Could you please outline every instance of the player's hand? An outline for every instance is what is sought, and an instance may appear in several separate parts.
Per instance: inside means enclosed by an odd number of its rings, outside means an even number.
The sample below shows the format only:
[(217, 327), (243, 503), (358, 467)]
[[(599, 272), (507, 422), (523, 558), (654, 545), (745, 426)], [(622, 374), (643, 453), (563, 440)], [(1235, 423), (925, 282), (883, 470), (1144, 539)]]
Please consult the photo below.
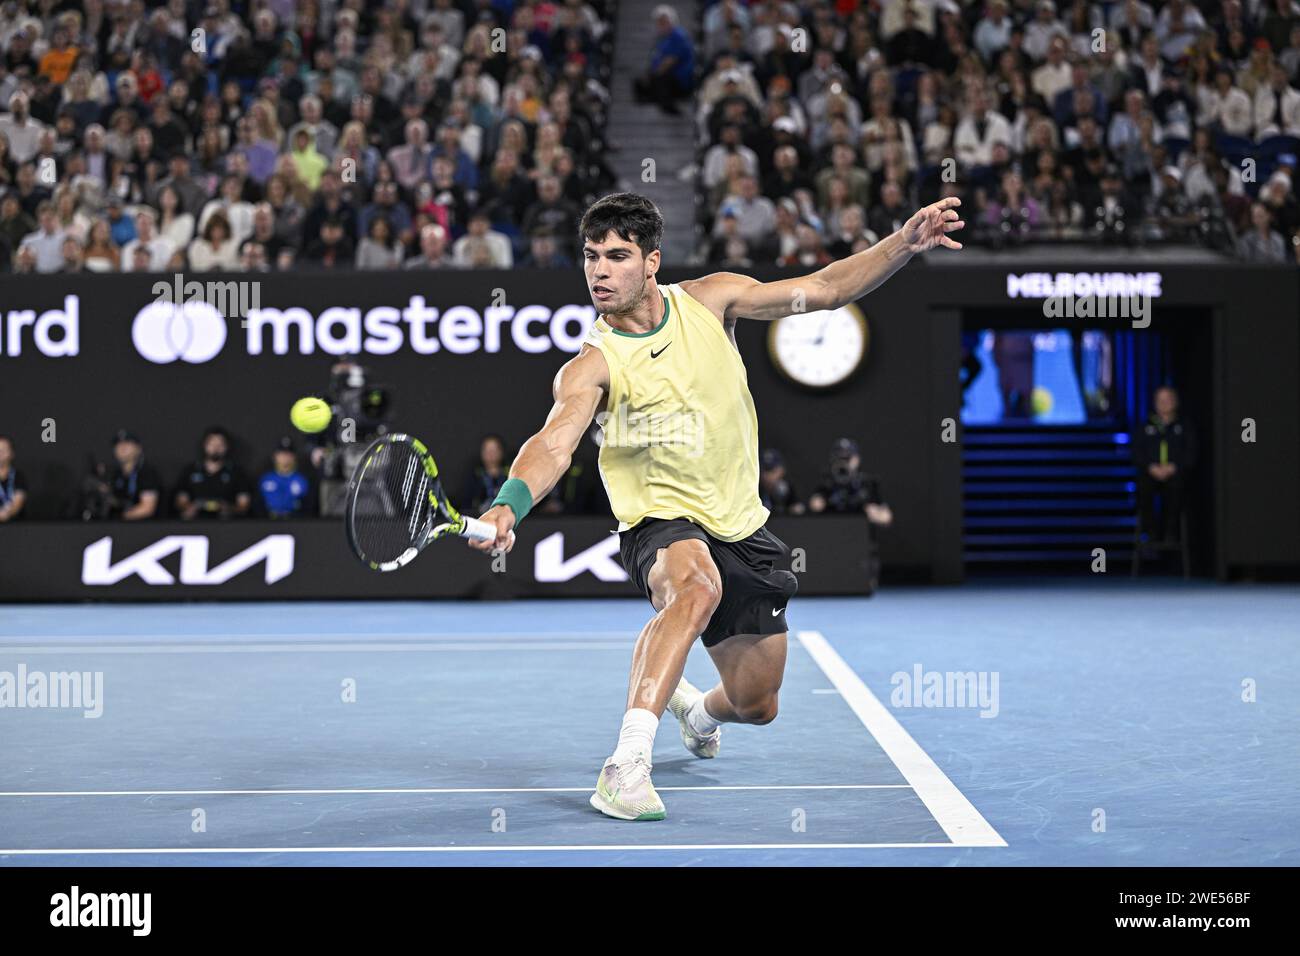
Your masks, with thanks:
[(513, 528), (515, 522), (514, 511), (507, 505), (498, 505), (491, 508), (480, 516), (480, 520), (484, 521), (495, 526), (497, 530), (497, 537), (494, 541), (467, 540), (470, 547), (485, 552), (503, 551), (507, 553), (512, 549), (515, 539)]
[(910, 252), (922, 252), (937, 246), (958, 250), (962, 249), (962, 244), (948, 237), (947, 233), (964, 228), (965, 224), (954, 209), (962, 203), (958, 197), (953, 196), (945, 198), (918, 211), (905, 223), (901, 230), (904, 243)]

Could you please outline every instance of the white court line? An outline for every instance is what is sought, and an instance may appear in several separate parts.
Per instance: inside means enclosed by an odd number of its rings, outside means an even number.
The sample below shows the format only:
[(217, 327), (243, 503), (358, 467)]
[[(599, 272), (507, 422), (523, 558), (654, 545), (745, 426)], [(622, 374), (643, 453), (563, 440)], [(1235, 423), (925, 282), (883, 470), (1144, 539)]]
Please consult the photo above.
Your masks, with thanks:
[[(592, 792), (592, 786), (582, 787), (519, 788), (352, 788), (330, 789), (190, 790), (62, 791), (18, 791), (0, 792), (0, 797), (59, 797), (64, 796), (87, 797), (141, 796), (298, 795), (416, 794), (509, 793), (529, 793)], [(908, 784), (861, 784), (857, 785), (692, 785), (655, 787), (660, 791), (767, 790), (839, 790), (910, 789)]]
[(916, 742), (818, 631), (799, 631), (797, 637), (887, 755), (895, 764), (955, 846), (1007, 846), (1005, 841)]
[(630, 638), (620, 642), (605, 641), (509, 642), (495, 641), (455, 643), (451, 642), (355, 643), (221, 644), (165, 645), (140, 644), (136, 645), (0, 645), (0, 655), (83, 654), (127, 654), (159, 655), (164, 654), (243, 654), (266, 653), (344, 653), (522, 651), (559, 651), (612, 649), (627, 650), (634, 646), (634, 640)]
[[(517, 852), (616, 851), (668, 850), (675, 851), (781, 849), (845, 849), (1006, 846), (1005, 842), (898, 723), (817, 631), (798, 632), (799, 643), (807, 650), (902, 773), (909, 785), (807, 785), (664, 787), (660, 790), (913, 789), (953, 842), (710, 844), (503, 846), (151, 848), (0, 849), (0, 856), (199, 854)], [(0, 796), (217, 795), (223, 794), (404, 793), (501, 792), (588, 792), (590, 787), (573, 788), (519, 788), (500, 790), (476, 789), (452, 790), (152, 791), (8, 792)], [(265, 648), (282, 646), (287, 650), (353, 648), (344, 644), (298, 644), (287, 645), (217, 646), (213, 652), (261, 651)], [(488, 646), (517, 649), (502, 642), (429, 644), (427, 648), (481, 650)], [(120, 653), (161, 652), (153, 647), (121, 647)], [(522, 642), (520, 648), (546, 649), (541, 641)], [(83, 652), (105, 651), (104, 646), (87, 645), (74, 648)], [(600, 644), (590, 641), (565, 645), (587, 649)], [(400, 651), (422, 646), (404, 643), (390, 646)], [(26, 653), (55, 652), (48, 646), (33, 648)], [(356, 649), (375, 650), (376, 644), (359, 644)], [(13, 646), (0, 645), (0, 650), (16, 650)], [(358, 635), (341, 635), (355, 641)], [(611, 645), (626, 648), (626, 642)]]
[(675, 851), (787, 849), (846, 849), (952, 847), (956, 844), (937, 842), (898, 843), (819, 843), (727, 844), (569, 845), (537, 846), (527, 845), (505, 846), (327, 847), (157, 848), (0, 849), (0, 857), (12, 855), (21, 856), (85, 854), (89, 855), (202, 854), (353, 853), (517, 852), (588, 851)]

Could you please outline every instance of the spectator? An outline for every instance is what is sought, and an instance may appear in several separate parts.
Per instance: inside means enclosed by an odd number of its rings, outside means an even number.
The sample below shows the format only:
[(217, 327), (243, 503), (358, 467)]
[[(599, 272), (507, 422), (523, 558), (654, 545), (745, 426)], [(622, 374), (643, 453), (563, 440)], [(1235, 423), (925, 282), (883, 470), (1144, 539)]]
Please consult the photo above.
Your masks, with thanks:
[(9, 154), (14, 163), (20, 165), (26, 163), (36, 155), (41, 135), (46, 128), (44, 124), (32, 118), (29, 111), (30, 102), (26, 93), (19, 91), (12, 94), (9, 99), (9, 113), (0, 116), (0, 132), (7, 141)]
[(735, 123), (729, 123), (722, 127), (721, 141), (711, 147), (705, 154), (701, 182), (707, 187), (711, 189), (724, 179), (726, 157), (737, 154), (741, 159), (742, 169), (751, 174), (757, 174), (759, 170), (758, 158), (754, 151), (742, 143), (742, 127)]
[(560, 180), (552, 175), (543, 175), (537, 180), (538, 198), (525, 211), (520, 224), (522, 233), (528, 234), (538, 227), (548, 227), (564, 245), (564, 252), (569, 255), (576, 255), (576, 238), (565, 242), (565, 237), (576, 237), (578, 223), (583, 212), (563, 195)]
[(197, 229), (200, 235), (205, 235), (208, 221), (213, 214), (220, 211), (226, 220), (230, 232), (236, 243), (243, 241), (252, 231), (253, 205), (244, 199), (243, 186), (239, 176), (229, 175), (222, 180), (220, 195), (206, 203), (198, 219)]
[(0, 523), (7, 523), (18, 518), (22, 515), (27, 498), (28, 486), (25, 476), (16, 468), (13, 441), (9, 436), (0, 434)]
[(1182, 171), (1174, 166), (1167, 166), (1162, 173), (1162, 189), (1151, 210), (1148, 220), (1152, 228), (1152, 237), (1164, 240), (1187, 240), (1193, 238), (1201, 217), (1182, 188)]
[(666, 114), (677, 115), (681, 112), (677, 102), (691, 93), (694, 85), (694, 48), (689, 36), (678, 24), (678, 14), (672, 6), (661, 4), (655, 8), (652, 14), (658, 38), (651, 55), (649, 72), (634, 79), (634, 93), (638, 102), (657, 104)]
[[(997, 55), (1009, 45), (1012, 26), (1011, 20), (1007, 13), (1005, 0), (991, 0), (984, 17), (977, 23), (973, 36), (973, 45), (986, 62), (993, 63)], [(915, 18), (914, 11), (911, 17)]]
[(284, 177), (278, 174), (273, 176), (267, 181), (266, 202), (271, 208), (274, 220), (274, 232), (276, 237), (285, 246), (296, 248), (301, 236), (306, 213), (303, 207), (291, 193)]
[[(168, 242), (155, 234), (156, 214), (150, 207), (142, 206), (137, 211), (135, 217), (136, 237), (124, 244), (122, 255), (122, 271), (127, 272), (138, 271), (161, 272), (166, 271), (174, 250)], [(140, 270), (141, 261), (135, 253), (142, 250), (146, 253), (147, 269)]]
[[(1065, 26), (1056, 16), (1056, 6), (1053, 0), (1040, 0), (1035, 6), (1035, 17), (1025, 27), (1024, 51), (1036, 62), (1041, 62), (1050, 57), (1049, 50), (1059, 45), (1068, 45), (1069, 36)], [(1050, 96), (1043, 94), (1050, 100)]]
[(1058, 94), (1070, 86), (1073, 74), (1068, 58), (1069, 43), (1064, 39), (1058, 37), (1050, 45), (1046, 60), (1029, 72), (1029, 90), (1040, 98), (1043, 103), (1052, 105)]
[(454, 268), (455, 264), (446, 251), (446, 232), (442, 227), (434, 222), (423, 227), (420, 234), (420, 253), (406, 260), (403, 265), (403, 269), (427, 269)]
[[(469, 221), (469, 232), (453, 244), (453, 263), (459, 267), (507, 269), (513, 266), (513, 256), (510, 240), (502, 233), (492, 229), (490, 219), (486, 212), (479, 210), (472, 214)], [(553, 177), (547, 177), (553, 185), (558, 196), (558, 184)]]
[(966, 169), (990, 165), (992, 159), (992, 149), (995, 142), (1009, 143), (1012, 138), (1011, 128), (1006, 118), (991, 109), (987, 93), (981, 89), (972, 94), (967, 115), (958, 123), (954, 136), (954, 145), (957, 161)]
[(356, 254), (352, 241), (347, 237), (343, 221), (337, 217), (328, 217), (321, 224), (319, 237), (307, 246), (303, 258), (316, 267), (328, 269), (335, 269), (354, 264)]
[(388, 269), (400, 267), (403, 257), (402, 245), (394, 239), (390, 222), (384, 215), (378, 215), (370, 220), (369, 233), (359, 244), (356, 254), (356, 268), (361, 269)]
[(121, 264), (121, 252), (117, 245), (112, 241), (110, 227), (106, 220), (100, 219), (92, 224), (84, 252), (84, 266), (90, 272), (105, 273), (119, 271)]
[(161, 187), (157, 193), (157, 203), (160, 213), (158, 228), (159, 236), (173, 249), (185, 249), (193, 239), (195, 230), (195, 218), (191, 213), (183, 211), (178, 185), (168, 184)]
[(30, 248), (35, 257), (36, 272), (45, 273), (58, 272), (64, 265), (62, 250), (66, 231), (59, 226), (58, 218), (53, 203), (47, 201), (41, 203), (37, 210), (37, 215), (40, 225), (38, 230), (24, 237), (21, 241), (20, 248)]
[(1287, 262), (1287, 252), (1286, 245), (1281, 235), (1272, 228), (1272, 216), (1267, 206), (1262, 202), (1257, 201), (1251, 205), (1251, 230), (1239, 239), (1238, 246), (1238, 255), (1247, 262), (1282, 263)]
[(1287, 71), (1280, 64), (1274, 63), (1269, 83), (1260, 85), (1256, 90), (1254, 101), (1254, 138), (1258, 143), (1274, 136), (1287, 136), (1300, 139), (1300, 92), (1289, 84)]
[(519, 260), (518, 267), (525, 268), (567, 269), (574, 267), (574, 261), (559, 251), (559, 245), (553, 232), (545, 227), (539, 227), (531, 234), (528, 252)]
[(201, 445), (202, 457), (186, 468), (180, 475), (175, 496), (175, 505), (178, 515), (185, 520), (192, 520), (197, 517), (220, 518), (248, 515), (251, 503), (249, 487), (243, 472), (229, 458), (230, 441), (228, 433), (223, 428), (213, 427), (204, 432)]
[(1259, 198), (1268, 208), (1273, 218), (1273, 226), (1288, 240), (1300, 231), (1300, 211), (1292, 191), (1292, 180), (1285, 168), (1279, 168), (1260, 189)]
[(12, 191), (4, 194), (0, 201), (0, 237), (13, 249), (18, 248), (26, 236), (36, 231), (37, 223), (23, 208), (18, 195)]
[[(1195, 467), (1198, 449), (1194, 428), (1179, 415), (1179, 395), (1173, 387), (1165, 386), (1156, 391), (1153, 400), (1154, 410), (1146, 424), (1135, 434), (1133, 442), (1134, 462), (1137, 472), (1137, 491), (1139, 511), (1139, 533), (1147, 535), (1153, 542), (1177, 540), (1186, 487), (1187, 473)], [(1163, 525), (1158, 525), (1155, 518), (1155, 501), (1158, 496), (1163, 500)]]
[(1198, 88), (1198, 118), (1202, 124), (1236, 137), (1248, 137), (1252, 134), (1255, 123), (1254, 106), (1248, 94), (1235, 84), (1233, 73), (1229, 68), (1220, 68), (1215, 74), (1213, 88), (1204, 87)]
[(812, 225), (802, 221), (796, 228), (797, 246), (792, 253), (777, 260), (777, 264), (783, 267), (797, 266), (805, 268), (819, 268), (830, 263), (833, 259), (824, 247), (821, 235)]
[[(331, 170), (321, 176), (319, 192), (313, 205), (302, 219), (301, 234), (305, 243), (320, 237), (322, 225), (327, 218), (334, 218), (341, 223), (344, 233), (348, 236), (356, 236), (357, 216), (351, 203), (344, 194), (342, 181), (339, 175)], [(271, 201), (275, 205), (274, 197)]]
[(310, 191), (314, 192), (318, 187), (322, 176), (330, 163), (317, 149), (313, 142), (309, 130), (300, 126), (292, 139), (293, 149), (291, 154), (298, 176)]
[(59, 271), (62, 274), (86, 272), (82, 244), (71, 235), (65, 235), (62, 248), (63, 264)]
[(188, 252), (190, 269), (199, 272), (215, 271), (224, 272), (237, 271), (240, 265), (239, 246), (231, 235), (229, 224), (223, 212), (217, 211), (208, 218), (202, 237), (191, 245)]
[(324, 106), (319, 96), (309, 93), (299, 99), (300, 122), (290, 128), (289, 135), (291, 142), (299, 130), (306, 130), (317, 152), (325, 156), (331, 156), (335, 151), (339, 134), (338, 128), (324, 116)]
[(775, 208), (772, 201), (764, 196), (759, 195), (757, 178), (752, 175), (742, 175), (739, 180), (739, 193), (728, 195), (723, 201), (719, 211), (719, 217), (732, 213), (737, 218), (740, 235), (748, 241), (756, 243), (761, 241), (772, 232), (775, 225)]
[(266, 516), (277, 519), (293, 517), (308, 513), (306, 505), (310, 489), (309, 482), (299, 469), (292, 439), (285, 437), (272, 452), (272, 468), (261, 476), (258, 483), (262, 509)]
[(504, 440), (499, 434), (487, 434), (481, 440), (478, 459), (466, 484), (462, 498), (466, 503), (466, 513), (481, 513), (496, 496), (507, 478), (509, 469)]
[(887, 183), (882, 187), (881, 202), (868, 216), (868, 228), (879, 237), (883, 238), (898, 230), (911, 215), (910, 207), (905, 205), (902, 191), (897, 183)]
[(410, 120), (405, 124), (403, 144), (389, 151), (387, 158), (397, 180), (405, 189), (411, 190), (421, 181), (428, 178), (430, 174), (433, 150), (428, 141), (428, 124), (422, 119), (415, 118)]
[(192, 176), (190, 159), (184, 151), (178, 150), (171, 155), (168, 161), (169, 174), (150, 190), (149, 198), (150, 204), (161, 208), (161, 193), (169, 188), (175, 192), (177, 200), (176, 215), (188, 214), (191, 218), (190, 236), (186, 238), (187, 243), (193, 235), (193, 222), (195, 217), (201, 213), (208, 199), (208, 190)]
[(107, 199), (106, 204), (105, 221), (109, 224), (111, 240), (119, 247), (123, 247), (132, 240), (138, 238), (134, 218), (126, 213), (124, 203), (120, 196), (110, 195)]

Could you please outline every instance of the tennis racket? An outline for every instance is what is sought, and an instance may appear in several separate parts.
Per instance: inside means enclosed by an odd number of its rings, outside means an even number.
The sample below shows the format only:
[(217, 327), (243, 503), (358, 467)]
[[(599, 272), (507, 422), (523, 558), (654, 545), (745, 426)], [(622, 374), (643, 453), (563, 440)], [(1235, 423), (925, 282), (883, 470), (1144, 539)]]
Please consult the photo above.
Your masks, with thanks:
[(406, 565), (435, 540), (452, 535), (478, 540), (496, 539), (496, 526), (458, 512), (444, 493), (435, 461), (422, 441), (406, 434), (391, 434), (374, 441), (366, 450), (350, 479), (347, 492), (345, 521), (349, 543), (356, 556), (372, 570), (389, 573)]

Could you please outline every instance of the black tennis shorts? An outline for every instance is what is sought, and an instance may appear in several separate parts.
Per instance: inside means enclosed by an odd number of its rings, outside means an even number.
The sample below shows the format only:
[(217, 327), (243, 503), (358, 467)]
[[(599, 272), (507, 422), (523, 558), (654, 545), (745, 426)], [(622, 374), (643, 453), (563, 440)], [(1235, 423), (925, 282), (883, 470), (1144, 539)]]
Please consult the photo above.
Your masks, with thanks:
[(620, 552), (624, 568), (647, 599), (652, 599), (648, 576), (657, 558), (658, 551), (676, 541), (691, 538), (705, 541), (723, 582), (721, 600), (701, 637), (708, 648), (735, 634), (773, 634), (787, 631), (785, 607), (798, 590), (797, 577), (788, 570), (790, 551), (788, 546), (764, 527), (740, 541), (724, 542), (714, 538), (699, 526), (684, 518), (670, 519), (646, 518), (630, 529), (620, 533)]

